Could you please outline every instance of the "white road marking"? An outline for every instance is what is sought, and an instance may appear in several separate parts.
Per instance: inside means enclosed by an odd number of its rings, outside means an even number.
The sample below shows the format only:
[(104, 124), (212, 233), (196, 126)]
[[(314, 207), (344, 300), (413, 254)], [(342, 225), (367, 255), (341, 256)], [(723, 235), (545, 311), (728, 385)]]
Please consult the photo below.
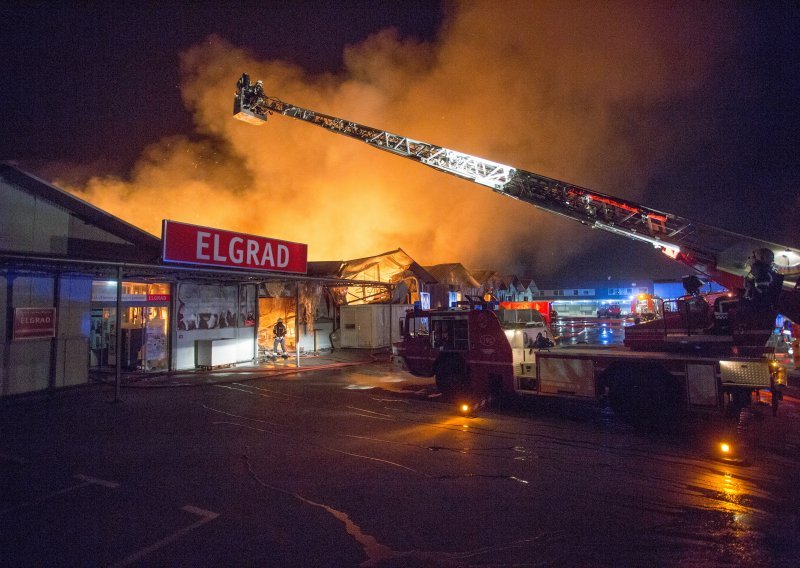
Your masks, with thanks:
[(244, 387), (255, 390), (259, 391), (263, 391), (279, 395), (282, 397), (290, 398), (303, 399), (303, 397), (269, 389), (248, 384), (237, 383), (233, 383), (234, 385)]
[(383, 413), (377, 412), (362, 408), (353, 406), (346, 406), (346, 408), (359, 411), (361, 412), (388, 418), (390, 417), (390, 415)]
[(80, 474), (73, 476), (77, 479), (82, 480), (90, 484), (94, 484), (103, 486), (109, 488), (118, 488), (120, 484), (113, 482), (107, 481), (92, 477)]
[(240, 427), (255, 430), (261, 432), (269, 432), (266, 430), (233, 422), (215, 421), (217, 422), (212, 422), (212, 425), (218, 425), (223, 424), (239, 426)]
[(270, 425), (275, 426), (282, 426), (276, 423), (261, 419), (249, 417), (232, 413), (202, 405), (202, 407), (210, 411), (240, 419), (252, 421)]
[(103, 480), (79, 474), (73, 477), (84, 482), (79, 483), (40, 497), (30, 502), (24, 502), (6, 509), (0, 510), (0, 516), (21, 509), (42, 503), (53, 498), (90, 485), (98, 485), (113, 489), (120, 487), (118, 483)]
[(184, 511), (202, 517), (200, 520), (188, 526), (183, 528), (147, 547), (138, 551), (122, 560), (111, 565), (111, 568), (116, 568), (130, 565), (157, 550), (171, 543), (184, 535), (217, 518), (219, 514), (189, 505), (180, 508)]

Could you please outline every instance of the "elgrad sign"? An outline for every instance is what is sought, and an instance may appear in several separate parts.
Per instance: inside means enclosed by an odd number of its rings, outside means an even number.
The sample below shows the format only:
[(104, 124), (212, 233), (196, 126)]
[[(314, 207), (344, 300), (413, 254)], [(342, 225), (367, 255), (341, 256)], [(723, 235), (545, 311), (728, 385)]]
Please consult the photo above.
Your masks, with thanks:
[(307, 245), (218, 229), (191, 225), (164, 219), (162, 227), (163, 261), (246, 269), (306, 274), (307, 270)]
[(56, 308), (14, 308), (13, 335), (13, 340), (28, 339), (39, 339), (56, 337)]

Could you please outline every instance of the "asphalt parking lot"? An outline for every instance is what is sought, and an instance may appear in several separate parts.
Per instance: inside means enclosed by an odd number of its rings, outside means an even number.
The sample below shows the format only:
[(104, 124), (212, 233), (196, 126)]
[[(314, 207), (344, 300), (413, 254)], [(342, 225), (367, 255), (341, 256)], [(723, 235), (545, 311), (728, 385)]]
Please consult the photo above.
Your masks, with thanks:
[(230, 565), (407, 567), (411, 566), (620, 565), (673, 565), (788, 566), (800, 543), (800, 492), (791, 477), (798, 469), (800, 402), (789, 395), (777, 418), (766, 412), (754, 415), (748, 432), (752, 463), (744, 465), (722, 463), (705, 454), (701, 439), (686, 435), (637, 433), (593, 406), (548, 404), (492, 409), (465, 418), (437, 397), (431, 380), (396, 373), (386, 361), (340, 360), (302, 368), (238, 369), (145, 381), (130, 376), (117, 401), (112, 383), (4, 405), (0, 415), (0, 564), (10, 566), (226, 566)]

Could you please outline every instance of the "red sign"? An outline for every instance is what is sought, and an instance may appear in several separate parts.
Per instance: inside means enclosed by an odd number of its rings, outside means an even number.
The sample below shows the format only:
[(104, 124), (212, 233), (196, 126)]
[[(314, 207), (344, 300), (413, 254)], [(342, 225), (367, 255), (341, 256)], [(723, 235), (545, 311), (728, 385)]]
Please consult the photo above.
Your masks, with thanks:
[(506, 309), (516, 310), (531, 309), (535, 310), (542, 314), (547, 324), (550, 325), (551, 321), (551, 306), (550, 302), (544, 301), (525, 301), (521, 302), (500, 302), (500, 307)]
[(146, 301), (149, 302), (170, 302), (170, 294), (147, 294)]
[(14, 308), (13, 340), (24, 339), (30, 339), (51, 338), (56, 336), (56, 308)]
[(240, 233), (164, 220), (162, 229), (163, 255), (164, 262), (175, 262), (245, 269), (295, 273), (307, 273), (307, 245)]

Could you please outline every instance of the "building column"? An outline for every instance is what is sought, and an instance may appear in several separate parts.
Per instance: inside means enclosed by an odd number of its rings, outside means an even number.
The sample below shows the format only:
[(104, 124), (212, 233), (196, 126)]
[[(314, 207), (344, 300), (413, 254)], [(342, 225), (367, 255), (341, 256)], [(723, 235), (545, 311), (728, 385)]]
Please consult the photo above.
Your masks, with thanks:
[(122, 266), (117, 266), (116, 311), (115, 338), (116, 361), (115, 370), (115, 389), (114, 402), (120, 402), (121, 379), (122, 357), (122, 335), (121, 331), (122, 311)]

